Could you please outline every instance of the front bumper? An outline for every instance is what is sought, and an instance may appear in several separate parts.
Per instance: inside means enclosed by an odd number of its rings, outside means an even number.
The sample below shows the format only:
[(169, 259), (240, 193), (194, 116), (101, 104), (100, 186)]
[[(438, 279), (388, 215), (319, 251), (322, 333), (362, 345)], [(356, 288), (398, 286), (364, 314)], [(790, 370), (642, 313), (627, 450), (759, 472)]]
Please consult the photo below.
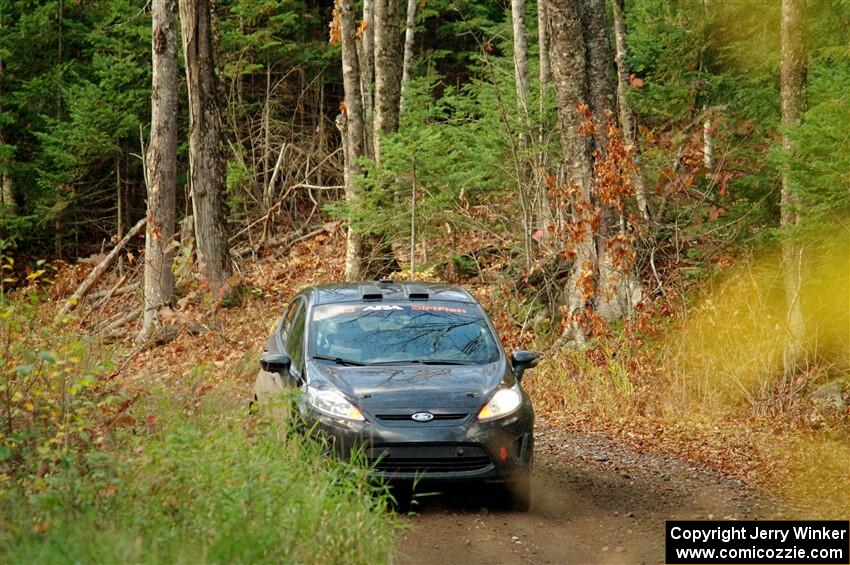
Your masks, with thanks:
[(473, 414), (455, 425), (447, 425), (436, 422), (415, 423), (409, 422), (386, 423), (369, 416), (366, 422), (352, 422), (333, 418), (312, 412), (304, 413), (305, 419), (315, 433), (329, 440), (337, 454), (343, 458), (365, 457), (376, 477), (395, 480), (446, 481), (479, 480), (498, 482), (512, 481), (530, 468), (533, 451), (533, 410), (527, 399), (516, 412), (505, 418), (488, 422), (478, 422)]

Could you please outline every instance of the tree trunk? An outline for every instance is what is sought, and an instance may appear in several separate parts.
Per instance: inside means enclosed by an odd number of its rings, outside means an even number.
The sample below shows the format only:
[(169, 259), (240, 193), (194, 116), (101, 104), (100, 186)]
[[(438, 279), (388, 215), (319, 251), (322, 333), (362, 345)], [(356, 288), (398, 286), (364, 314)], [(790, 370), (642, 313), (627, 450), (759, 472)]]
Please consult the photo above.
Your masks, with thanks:
[(538, 0), (537, 6), (538, 28), (539, 58), (539, 78), (541, 86), (541, 114), (543, 101), (545, 97), (546, 88), (551, 81), (550, 46), (547, 18), (547, 2), (550, 0)]
[[(0, 200), (5, 206), (5, 210), (7, 214), (13, 214), (16, 210), (16, 204), (13, 192), (13, 181), (10, 170), (9, 164), (0, 162)], [(3, 77), (5, 69), (5, 62), (3, 58), (3, 52), (0, 50), (0, 84), (3, 84)], [(1, 127), (0, 130), (0, 146), (5, 145), (5, 139)], [(5, 24), (2, 18), (0, 18), (0, 33), (4, 33)], [(3, 112), (3, 106), (0, 104), (0, 116)], [(0, 94), (4, 94), (1, 90)]]
[(364, 114), (364, 130), (366, 151), (371, 151), (374, 141), (374, 134), (372, 127), (374, 113), (373, 94), (374, 68), (374, 34), (375, 30), (374, 5), (374, 0), (363, 0), (363, 20), (366, 24), (361, 35), (358, 52), (360, 68), (360, 85), (363, 102)]
[(703, 111), (706, 115), (703, 125), (703, 163), (710, 176), (714, 170), (713, 141), (713, 124), (711, 119), (708, 115), (708, 109), (704, 105)]
[(402, 66), (403, 53), (400, 34), (401, 18), (400, 0), (375, 0), (375, 83), (374, 154), (376, 162), (380, 163), (380, 135), (398, 131), (401, 88)]
[(641, 154), (637, 139), (637, 131), (633, 111), (628, 99), (629, 83), (630, 72), (627, 59), (628, 51), (626, 36), (625, 10), (624, 6), (625, 0), (612, 0), (612, 7), (616, 53), (615, 60), (617, 68), (617, 103), (620, 124), (623, 134), (623, 138), (626, 144), (631, 146), (635, 168), (633, 179), (638, 209), (643, 221), (647, 223), (650, 219), (649, 205), (641, 162)]
[(222, 291), (227, 283), (230, 268), (228, 248), (225, 190), (226, 168), (222, 149), (218, 83), (214, 63), (210, 0), (180, 0), (180, 12), (189, 104), (189, 150), (191, 191), (199, 265), (211, 288), (216, 291)]
[(566, 290), (568, 322), (565, 337), (574, 340), (581, 345), (586, 340), (586, 327), (583, 323), (586, 310), (592, 307), (596, 269), (598, 263), (592, 225), (592, 206), (591, 199), (592, 165), (590, 150), (590, 139), (580, 132), (583, 118), (578, 106), (586, 104), (588, 91), (585, 53), (586, 49), (579, 12), (578, 0), (563, 0), (546, 4), (552, 53), (552, 65), (561, 141), (565, 157), (566, 186), (575, 190), (571, 234), (567, 252), (573, 259), (573, 268), (568, 279)]
[(517, 102), (521, 112), (528, 113), (528, 53), (525, 20), (525, 0), (511, 0), (513, 32), (514, 61), (517, 98)]
[(178, 63), (177, 0), (154, 0), (152, 4), (152, 55), (151, 138), (146, 157), (147, 183), (147, 220), (145, 250), (143, 322), (138, 339), (144, 341), (158, 322), (158, 314), (162, 306), (170, 304), (174, 296), (174, 276), (172, 267), (174, 253), (173, 242), (175, 227), (177, 160)]
[[(789, 154), (793, 154), (794, 148), (787, 129), (799, 127), (801, 123), (806, 101), (805, 88), (807, 70), (805, 38), (806, 0), (782, 0), (781, 12), (781, 122), (785, 129), (783, 136), (783, 146)], [(802, 247), (788, 241), (783, 244), (782, 255), (786, 303), (787, 329), (784, 352), (784, 370), (786, 377), (795, 373), (802, 359), (805, 327), (800, 296), (802, 280)], [(799, 201), (794, 191), (793, 182), (786, 170), (782, 175), (781, 200), (781, 225), (785, 230), (797, 224), (797, 209)]]
[[(17, 205), (14, 197), (13, 184), (13, 180), (11, 174), (9, 165), (0, 161), (0, 202), (3, 203), (6, 214), (15, 214)], [(0, 146), (5, 144), (3, 133), (0, 130)], [(0, 78), (2, 78), (2, 58), (0, 58)], [(0, 107), (0, 113), (2, 113), (2, 107)]]
[[(595, 177), (593, 152), (597, 159), (603, 159), (607, 152), (607, 125), (613, 110), (614, 90), (611, 49), (605, 22), (604, 2), (600, 0), (562, 0), (547, 3), (553, 72), (562, 145), (565, 153), (565, 179), (567, 188), (572, 189), (571, 214), (568, 224), (567, 256), (574, 262), (566, 287), (566, 304), (569, 318), (561, 339), (583, 345), (595, 320), (617, 318), (629, 311), (634, 299), (639, 298), (640, 286), (631, 273), (618, 269), (609, 248), (612, 236), (623, 229), (625, 220), (607, 199), (616, 198), (615, 194), (600, 195), (599, 181)], [(596, 125), (591, 136), (582, 127), (588, 117)]]
[[(588, 99), (596, 128), (594, 137), (598, 160), (607, 154), (609, 141), (607, 131), (609, 121), (613, 115), (615, 98), (614, 58), (609, 37), (604, 0), (585, 0), (582, 7), (582, 21), (587, 47)], [(595, 299), (595, 313), (605, 320), (617, 319), (630, 314), (635, 301), (639, 300), (641, 292), (639, 281), (630, 273), (618, 268), (609, 246), (615, 234), (625, 231), (626, 221), (622, 214), (604, 202), (598, 195), (594, 195), (594, 204), (600, 215), (599, 225), (595, 235), (598, 259), (597, 293)]]
[[(336, 5), (340, 20), (340, 29), (342, 49), (342, 69), (345, 100), (345, 113), (338, 117), (337, 124), (343, 136), (345, 163), (344, 173), (346, 198), (349, 202), (353, 202), (357, 195), (356, 178), (362, 174), (361, 166), (355, 161), (365, 154), (364, 120), (361, 90), (360, 69), (357, 54), (356, 24), (351, 0), (337, 0)], [(363, 269), (363, 246), (361, 236), (355, 232), (349, 222), (346, 251), (345, 276), (348, 281), (363, 279)]]
[[(713, 151), (713, 136), (714, 126), (707, 106), (704, 102), (702, 109), (704, 117), (703, 128), (703, 163), (710, 179), (712, 179), (715, 166)], [(710, 0), (703, 0), (703, 16), (707, 24), (711, 22), (711, 4)], [(701, 48), (699, 58), (699, 72), (706, 72), (706, 68), (704, 56), (706, 50)], [(707, 45), (711, 40), (708, 30), (710, 29), (708, 25), (703, 25), (705, 35), (702, 40)]]
[[(402, 17), (401, 0), (375, 0), (375, 80), (374, 155), (376, 163), (380, 164), (382, 136), (388, 134), (397, 132), (399, 127), (401, 96), (403, 48), (401, 35)], [(399, 267), (390, 240), (384, 232), (368, 239), (368, 259), (365, 269), (366, 274), (371, 277), (380, 278), (388, 275)]]
[(547, 108), (548, 88), (551, 81), (551, 69), (550, 65), (548, 27), (546, 12), (546, 0), (538, 0), (537, 5), (538, 33), (539, 65), (539, 106), (538, 143), (539, 150), (535, 167), (536, 189), (536, 212), (538, 229), (542, 229), (543, 237), (537, 241), (545, 246), (549, 241), (549, 228), (554, 224), (549, 195), (549, 187), (546, 181), (548, 174), (546, 167), (546, 161), (547, 153), (545, 149), (546, 137), (550, 129), (547, 117)]
[[(120, 156), (116, 161), (115, 171), (116, 175), (116, 223), (117, 225), (116, 234), (119, 239), (123, 237), (126, 229), (126, 199), (125, 195), (126, 191), (121, 178), (120, 165)], [(118, 262), (118, 271), (120, 276), (124, 276), (124, 270), (123, 257), (119, 257)]]
[(405, 88), (410, 80), (410, 68), (412, 64), (413, 51), (414, 46), (415, 21), (417, 5), (417, 0), (408, 0), (407, 6), (406, 23), (404, 46), (401, 92), (403, 97)]
[(2, 201), (5, 206), (6, 213), (14, 213), (16, 210), (16, 203), (14, 198), (13, 185), (13, 181), (11, 176), (8, 172), (4, 172), (0, 177), (0, 184), (2, 184)]
[[(273, 206), (274, 188), (274, 178), (270, 183), (269, 178), (269, 161), (271, 149), (271, 144), (270, 139), (271, 133), (270, 129), (271, 83), (271, 65), (266, 65), (266, 82), (265, 97), (262, 116), (262, 127), (264, 135), (263, 149), (261, 159), (262, 164), (263, 188), (263, 206), (264, 212), (268, 213)], [(280, 156), (276, 163), (280, 163)]]
[(605, 133), (608, 120), (608, 112), (614, 111), (615, 85), (612, 65), (614, 61), (609, 38), (604, 0), (583, 0), (581, 8), (581, 21), (586, 47), (586, 61), (588, 92), (588, 101), (597, 130), (595, 137), (597, 150), (604, 152), (606, 147), (606, 137)]

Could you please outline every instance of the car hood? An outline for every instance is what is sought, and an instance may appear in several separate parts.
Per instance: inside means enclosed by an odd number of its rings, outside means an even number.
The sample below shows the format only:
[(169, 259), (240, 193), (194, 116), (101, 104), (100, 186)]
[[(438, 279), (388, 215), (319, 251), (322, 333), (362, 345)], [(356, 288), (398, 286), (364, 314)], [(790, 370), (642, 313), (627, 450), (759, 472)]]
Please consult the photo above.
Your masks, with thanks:
[(482, 404), (498, 386), (505, 373), (506, 365), (502, 360), (485, 365), (454, 365), (450, 366), (406, 365), (361, 367), (357, 366), (342, 366), (310, 361), (307, 366), (311, 381), (324, 380), (358, 402), (365, 411), (410, 409), (414, 410), (449, 409), (473, 410)]

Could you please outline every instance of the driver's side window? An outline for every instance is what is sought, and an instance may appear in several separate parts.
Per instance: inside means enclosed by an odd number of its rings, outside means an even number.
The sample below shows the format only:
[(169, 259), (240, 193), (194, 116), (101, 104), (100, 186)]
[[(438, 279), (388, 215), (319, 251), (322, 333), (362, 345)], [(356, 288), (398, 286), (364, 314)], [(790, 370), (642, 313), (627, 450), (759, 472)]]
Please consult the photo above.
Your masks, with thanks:
[(290, 304), (283, 322), (280, 327), (279, 334), (284, 346), (286, 346), (288, 337), (290, 335), (294, 319), (297, 312), (300, 301), (296, 300)]
[(306, 314), (306, 308), (303, 301), (299, 301), (297, 305), (290, 330), (287, 338), (286, 347), (288, 353), (292, 361), (292, 366), (295, 370), (299, 374), (304, 364), (304, 346)]
[(305, 301), (302, 299), (296, 299), (290, 306), (280, 330), (280, 338), (283, 345), (283, 349), (290, 357), (292, 361), (292, 367), (297, 374), (304, 362), (304, 342), (306, 311)]

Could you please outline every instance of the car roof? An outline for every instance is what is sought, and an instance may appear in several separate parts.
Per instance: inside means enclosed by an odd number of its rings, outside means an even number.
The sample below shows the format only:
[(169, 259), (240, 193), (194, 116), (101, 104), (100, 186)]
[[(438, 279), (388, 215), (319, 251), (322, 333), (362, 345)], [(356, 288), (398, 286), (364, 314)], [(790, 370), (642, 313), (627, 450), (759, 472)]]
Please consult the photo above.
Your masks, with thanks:
[(442, 283), (426, 282), (392, 281), (384, 280), (382, 281), (370, 281), (326, 284), (310, 287), (303, 291), (309, 298), (310, 302), (315, 305), (348, 302), (354, 302), (428, 300), (476, 303), (475, 299), (462, 287)]

